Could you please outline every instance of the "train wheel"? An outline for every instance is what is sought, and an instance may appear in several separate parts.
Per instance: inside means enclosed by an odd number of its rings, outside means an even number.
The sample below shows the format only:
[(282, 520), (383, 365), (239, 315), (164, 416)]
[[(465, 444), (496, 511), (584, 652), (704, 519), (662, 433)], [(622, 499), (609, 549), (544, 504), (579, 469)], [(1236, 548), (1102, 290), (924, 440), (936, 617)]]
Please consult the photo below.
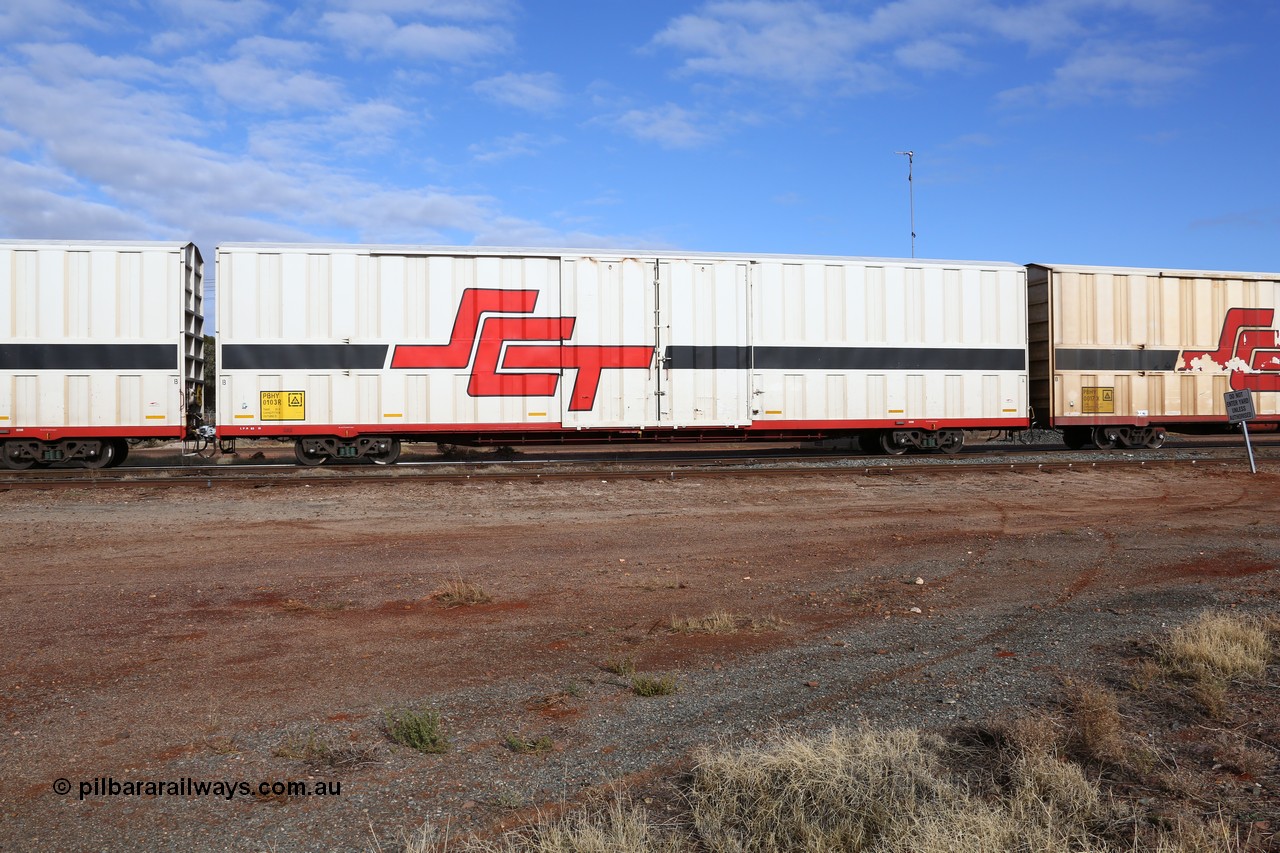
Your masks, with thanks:
[(387, 452), (381, 455), (374, 455), (370, 456), (374, 464), (383, 465), (387, 465), (394, 464), (399, 458), (401, 451), (401, 445), (398, 439), (393, 438), (388, 440), (388, 448)]
[(125, 461), (129, 454), (129, 445), (127, 440), (121, 438), (111, 440), (114, 451), (113, 460), (106, 466), (113, 468), (118, 467)]
[(317, 466), (322, 464), (329, 458), (327, 455), (319, 453), (309, 453), (306, 448), (304, 440), (300, 439), (295, 443), (295, 457), (300, 464), (311, 467)]
[(94, 457), (86, 457), (83, 461), (84, 467), (94, 469), (113, 467), (116, 454), (116, 443), (110, 440), (104, 440), (99, 442), (99, 451)]
[(900, 444), (895, 441), (893, 431), (889, 430), (885, 430), (880, 433), (879, 443), (881, 451), (886, 454), (896, 456), (904, 454), (908, 448), (906, 444)]
[(21, 456), (21, 445), (14, 443), (4, 443), (2, 451), (2, 460), (5, 467), (11, 470), (26, 470), (35, 466), (37, 461), (35, 456)]
[(1164, 445), (1167, 435), (1166, 431), (1162, 429), (1157, 429), (1152, 431), (1145, 444), (1146, 447), (1152, 449), (1158, 449)]
[(1095, 448), (1102, 450), (1115, 449), (1117, 442), (1116, 435), (1104, 427), (1096, 427), (1092, 432), (1092, 442)]
[(964, 433), (960, 430), (943, 431), (939, 435), (939, 449), (946, 454), (954, 454), (960, 451), (964, 444)]
[(1065, 427), (1063, 430), (1063, 442), (1069, 449), (1076, 450), (1083, 449), (1086, 445), (1090, 443), (1091, 437), (1089, 428), (1075, 427)]

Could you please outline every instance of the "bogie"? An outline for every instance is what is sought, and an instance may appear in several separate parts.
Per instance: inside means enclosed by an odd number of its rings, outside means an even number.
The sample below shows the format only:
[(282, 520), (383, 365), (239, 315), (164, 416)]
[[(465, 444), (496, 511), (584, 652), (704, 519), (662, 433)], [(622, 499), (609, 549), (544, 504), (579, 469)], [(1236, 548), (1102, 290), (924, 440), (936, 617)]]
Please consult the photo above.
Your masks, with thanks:
[(859, 438), (859, 442), (864, 452), (892, 455), (901, 455), (910, 450), (929, 451), (938, 451), (948, 454), (957, 453), (964, 445), (964, 431), (958, 429), (928, 430), (904, 429), (902, 430), (886, 430), (864, 433)]
[(398, 438), (383, 436), (361, 436), (353, 438), (342, 438), (331, 436), (302, 437), (295, 442), (295, 456), (302, 465), (318, 466), (331, 459), (346, 461), (364, 459), (382, 465), (393, 464), (398, 460), (401, 450), (401, 444)]
[(82, 439), (76, 438), (57, 441), (11, 440), (4, 442), (0, 460), (5, 468), (12, 470), (26, 470), (32, 468), (64, 463), (79, 464), (86, 468), (95, 469), (115, 467), (121, 463), (127, 454), (128, 447), (124, 439)]

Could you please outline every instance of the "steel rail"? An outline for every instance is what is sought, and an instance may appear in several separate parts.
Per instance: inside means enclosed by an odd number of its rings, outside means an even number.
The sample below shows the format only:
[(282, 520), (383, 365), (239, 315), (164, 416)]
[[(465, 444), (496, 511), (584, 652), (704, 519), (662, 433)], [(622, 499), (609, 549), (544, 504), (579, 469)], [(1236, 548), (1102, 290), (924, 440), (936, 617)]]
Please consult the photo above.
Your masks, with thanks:
[[(1236, 446), (1219, 441), (1190, 441), (1167, 445), (1159, 450), (1117, 448), (1109, 451), (1090, 448), (1073, 451), (1060, 446), (1041, 444), (971, 445), (955, 455), (926, 454), (901, 457), (808, 448), (748, 447), (710, 451), (683, 448), (667, 452), (646, 447), (609, 453), (569, 450), (563, 453), (522, 455), (516, 458), (406, 459), (393, 466), (350, 466), (345, 462), (313, 468), (300, 467), (292, 461), (263, 463), (244, 461), (211, 462), (209, 458), (168, 464), (132, 465), (111, 469), (88, 469), (71, 464), (67, 467), (39, 468), (19, 471), (0, 469), (0, 485), (19, 480), (51, 481), (61, 479), (81, 480), (173, 475), (206, 476), (210, 470), (243, 472), (286, 471), (329, 473), (343, 471), (387, 472), (431, 468), (529, 467), (563, 465), (605, 466), (614, 465), (742, 465), (789, 461), (831, 465), (854, 464), (893, 464), (894, 459), (932, 460), (922, 464), (973, 464), (968, 459), (997, 456), (1048, 455), (1070, 459), (1086, 454), (1134, 452), (1154, 461), (1162, 454), (1204, 451), (1232, 454)], [(1257, 449), (1280, 448), (1280, 442), (1254, 442)]]
[(231, 486), (255, 488), (285, 486), (335, 486), (366, 482), (423, 484), (430, 483), (541, 482), (556, 480), (678, 480), (723, 477), (766, 477), (930, 475), (1001, 472), (1080, 472), (1104, 468), (1202, 467), (1216, 464), (1225, 466), (1240, 460), (1193, 458), (975, 462), (958, 461), (821, 465), (757, 465), (739, 462), (731, 465), (650, 466), (633, 468), (580, 468), (504, 471), (425, 471), (401, 468), (312, 470), (291, 467), (269, 470), (224, 469), (167, 469), (159, 476), (120, 476), (120, 472), (80, 471), (81, 476), (50, 479), (0, 479), (0, 491), (16, 489), (109, 488), (119, 487), (204, 488)]

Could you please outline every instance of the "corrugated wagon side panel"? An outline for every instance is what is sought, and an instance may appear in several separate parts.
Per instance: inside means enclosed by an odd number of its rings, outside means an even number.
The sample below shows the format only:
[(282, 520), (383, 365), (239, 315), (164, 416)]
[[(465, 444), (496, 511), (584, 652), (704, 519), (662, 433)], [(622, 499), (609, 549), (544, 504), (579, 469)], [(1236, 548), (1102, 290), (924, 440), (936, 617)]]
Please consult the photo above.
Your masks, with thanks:
[(1174, 425), (1225, 421), (1222, 391), (1247, 387), (1255, 391), (1255, 407), (1259, 415), (1275, 419), (1280, 391), (1280, 351), (1275, 314), (1280, 302), (1280, 275), (1195, 271), (1168, 271), (1095, 267), (1042, 267), (1051, 288), (1053, 371), (1052, 415), (1056, 426), (1117, 423)]
[(15, 437), (34, 437), (46, 440), (64, 437), (179, 436), (186, 430), (185, 392), (197, 382), (183, 370), (189, 342), (200, 335), (199, 323), (183, 319), (189, 315), (198, 316), (198, 304), (188, 307), (183, 296), (188, 286), (200, 287), (199, 252), (190, 244), (0, 241), (0, 429)]
[(219, 250), (221, 329), (219, 340), (219, 427), (224, 435), (287, 435), (423, 432), (465, 427), (558, 422), (559, 406), (554, 388), (559, 366), (545, 367), (528, 383), (513, 377), (506, 366), (513, 343), (559, 346), (559, 262), (556, 258), (403, 253), (362, 247), (310, 247), (241, 247)]
[(853, 428), (886, 427), (903, 424), (1018, 426), (1026, 420), (1026, 300), (1024, 272), (1014, 265), (996, 265), (794, 259), (764, 261), (754, 266), (752, 311), (756, 424), (805, 422)]

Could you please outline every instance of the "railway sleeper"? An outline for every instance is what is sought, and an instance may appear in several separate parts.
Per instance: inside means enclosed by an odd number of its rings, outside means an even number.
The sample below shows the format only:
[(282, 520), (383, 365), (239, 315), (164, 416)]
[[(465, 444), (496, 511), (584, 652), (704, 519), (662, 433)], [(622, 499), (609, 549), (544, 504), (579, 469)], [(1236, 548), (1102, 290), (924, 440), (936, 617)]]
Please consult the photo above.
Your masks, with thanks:
[(319, 465), (330, 459), (346, 460), (367, 459), (376, 464), (392, 464), (396, 462), (400, 454), (401, 447), (399, 439), (387, 436), (361, 436), (349, 439), (330, 436), (316, 436), (297, 439), (295, 446), (295, 456), (301, 464), (309, 466)]
[(949, 454), (958, 452), (964, 445), (964, 431), (959, 429), (929, 430), (911, 429), (882, 430), (876, 433), (863, 434), (862, 447), (869, 452), (880, 452), (890, 455), (900, 455), (912, 449), (924, 451), (934, 450)]
[(69, 438), (56, 441), (42, 441), (34, 439), (6, 440), (0, 450), (0, 460), (5, 468), (12, 470), (25, 470), (65, 462), (79, 462), (86, 468), (99, 468), (114, 467), (123, 462), (128, 453), (128, 445), (124, 439)]

